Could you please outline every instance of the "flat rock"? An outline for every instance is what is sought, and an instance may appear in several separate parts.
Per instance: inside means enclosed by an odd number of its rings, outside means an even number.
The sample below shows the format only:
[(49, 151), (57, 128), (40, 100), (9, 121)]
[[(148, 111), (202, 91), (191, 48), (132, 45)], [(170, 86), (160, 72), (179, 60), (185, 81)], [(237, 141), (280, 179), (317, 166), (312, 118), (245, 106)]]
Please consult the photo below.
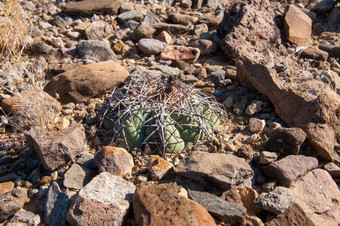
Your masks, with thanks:
[(243, 58), (236, 62), (238, 80), (242, 86), (257, 90), (267, 97), (273, 104), (278, 115), (285, 123), (291, 127), (298, 127), (304, 130), (314, 150), (324, 159), (332, 161), (333, 157), (335, 138), (335, 134), (340, 132), (340, 121), (337, 116), (336, 109), (340, 108), (340, 101), (339, 96), (329, 89), (323, 87), (321, 83), (315, 80), (304, 82), (302, 90), (296, 90), (291, 87), (286, 87), (275, 73), (264, 66), (260, 64), (254, 64), (249, 59)]
[(0, 194), (6, 193), (10, 191), (14, 188), (14, 183), (11, 181), (7, 181), (9, 182), (4, 182), (0, 183)]
[(200, 50), (197, 48), (181, 46), (175, 45), (171, 45), (173, 46), (168, 46), (162, 50), (160, 57), (160, 59), (165, 61), (170, 60), (174, 61), (179, 60), (183, 61), (187, 63), (193, 63), (199, 58), (200, 54)]
[(188, 225), (196, 226), (201, 225), (216, 225), (214, 220), (208, 212), (199, 204), (179, 194), (179, 188), (173, 184), (163, 184), (159, 185), (148, 183), (143, 183), (136, 191), (133, 197), (133, 206), (135, 218), (137, 225)]
[(101, 151), (97, 152), (95, 155), (95, 159), (99, 172), (108, 172), (114, 175), (120, 176), (122, 177), (126, 175), (131, 175), (134, 164), (132, 156), (123, 148), (119, 148), (111, 146), (104, 146)]
[(100, 21), (95, 21), (90, 24), (85, 30), (85, 34), (88, 40), (97, 40), (103, 38), (105, 38), (115, 33), (114, 32), (112, 25), (104, 21)]
[(77, 45), (77, 52), (81, 58), (90, 59), (96, 61), (103, 61), (116, 60), (117, 58), (110, 46), (110, 43), (106, 40), (81, 40)]
[(333, 45), (327, 44), (320, 44), (319, 47), (319, 49), (323, 50), (329, 53), (334, 55), (335, 56), (339, 57), (340, 55), (340, 46)]
[(269, 134), (269, 138), (267, 142), (265, 144), (265, 148), (270, 151), (275, 152), (277, 152), (285, 155), (292, 154), (298, 154), (300, 150), (301, 145), (303, 144), (307, 136), (307, 134), (300, 128), (287, 128), (279, 127)]
[(273, 162), (277, 159), (279, 155), (275, 152), (263, 151), (260, 154), (259, 159), (259, 163), (262, 164), (269, 164)]
[(285, 31), (288, 41), (295, 44), (299, 46), (304, 46), (309, 44), (312, 30), (312, 19), (299, 8), (297, 6), (293, 5), (288, 5), (286, 9), (284, 21), (284, 25)]
[(107, 61), (94, 64), (80, 66), (72, 70), (67, 71), (52, 78), (48, 84), (46, 85), (44, 90), (53, 96), (57, 94), (59, 95), (61, 102), (66, 103), (71, 103), (69, 102), (78, 103), (83, 102), (97, 95), (102, 94), (106, 91), (111, 89), (122, 82), (128, 77), (129, 73), (125, 68), (118, 63), (113, 61)]
[(75, 189), (80, 189), (84, 186), (89, 182), (90, 182), (93, 177), (97, 174), (97, 172), (88, 168), (84, 167), (81, 166), (77, 164), (73, 164), (67, 171), (64, 175), (64, 179), (63, 183), (65, 187)]
[(156, 23), (152, 24), (152, 28), (156, 29), (156, 33), (161, 33), (159, 32), (165, 31), (169, 32), (173, 34), (183, 34), (190, 31), (190, 27), (178, 24), (171, 24), (159, 22), (160, 23)]
[(142, 15), (141, 11), (137, 10), (130, 10), (132, 11), (127, 11), (122, 13), (117, 16), (117, 19), (122, 22), (126, 22), (130, 20), (134, 20), (139, 22), (140, 21), (143, 19), (143, 15)]
[(78, 15), (81, 14), (89, 16), (93, 14), (109, 14), (113, 15), (117, 14), (118, 10), (123, 2), (120, 0), (96, 0), (95, 2), (91, 0), (83, 0), (85, 1), (74, 2), (70, 2), (65, 5), (63, 12), (65, 13)]
[(320, 50), (317, 46), (313, 46), (305, 49), (301, 52), (301, 57), (303, 57), (316, 60), (320, 60), (324, 61), (327, 60), (328, 56), (328, 53), (326, 51)]
[(150, 173), (152, 180), (161, 180), (168, 176), (174, 169), (174, 166), (169, 162), (157, 155), (151, 157), (150, 158), (147, 165), (149, 173)]
[(283, 187), (276, 187), (272, 192), (259, 194), (259, 197), (254, 200), (255, 206), (272, 213), (274, 214), (278, 214), (282, 213), (291, 206), (294, 202), (296, 198), (296, 197), (294, 193), (291, 189)]
[(156, 39), (152, 39), (144, 38), (138, 41), (138, 46), (140, 50), (144, 53), (148, 55), (155, 55), (160, 53), (166, 46), (166, 44), (165, 43), (160, 41)]
[(220, 45), (226, 56), (236, 60), (239, 57), (245, 56), (255, 60), (259, 61), (268, 56), (268, 49), (274, 56), (278, 54), (277, 47), (280, 42), (280, 30), (276, 26), (274, 22), (274, 13), (269, 5), (269, 1), (256, 0), (254, 1), (238, 1), (227, 10), (225, 11), (223, 20), (219, 25), (217, 29), (217, 33), (221, 39), (223, 39)]
[(156, 30), (145, 23), (143, 21), (135, 30), (132, 36), (134, 40), (138, 41), (139, 40), (143, 38), (152, 38)]
[(37, 153), (41, 162), (43, 163), (44, 167), (50, 170), (54, 170), (60, 166), (65, 164), (73, 160), (79, 154), (84, 150), (85, 146), (85, 128), (80, 124), (76, 123), (71, 125), (71, 126), (60, 131), (45, 131), (38, 127), (32, 127), (25, 135), (29, 147)]
[(40, 216), (29, 211), (21, 210), (21, 211), (17, 213), (11, 218), (6, 222), (5, 226), (36, 226), (40, 225), (41, 221)]
[(301, 176), (307, 172), (317, 167), (318, 166), (318, 162), (317, 158), (300, 155), (290, 155), (273, 163), (268, 166), (264, 167), (263, 172), (272, 178), (276, 180), (282, 185), (288, 187)]
[(242, 184), (249, 180), (253, 177), (254, 173), (249, 164), (243, 159), (230, 154), (214, 153), (210, 153), (198, 151), (192, 151), (188, 156), (181, 160), (179, 164), (176, 169), (176, 172), (188, 178), (203, 184), (213, 185), (225, 190), (229, 189), (233, 186)]
[(27, 194), (26, 190), (19, 188), (15, 188), (10, 191), (2, 194), (0, 194), (0, 222), (5, 220), (9, 218), (11, 216), (15, 214), (22, 209), (24, 205), (28, 200)]
[(189, 193), (190, 198), (201, 205), (211, 214), (217, 218), (221, 221), (226, 222), (229, 224), (236, 224), (244, 220), (246, 214), (246, 210), (243, 206), (232, 203), (224, 200), (212, 194), (206, 192), (196, 191), (190, 190)]
[(179, 13), (173, 13), (168, 16), (168, 20), (172, 23), (177, 24), (189, 25), (193, 24), (198, 21), (198, 18), (193, 16), (183, 14)]
[(79, 191), (78, 195), (71, 206), (67, 216), (67, 221), (73, 225), (123, 225), (125, 217), (132, 202), (132, 197), (136, 187), (130, 182), (125, 180), (118, 176), (113, 175), (107, 172), (103, 172), (97, 176), (89, 183)]
[(338, 187), (331, 177), (327, 171), (320, 169), (314, 169), (303, 176), (292, 188), (296, 196), (296, 202), (311, 221), (316, 225), (326, 225), (324, 226), (338, 225), (340, 222), (340, 192)]
[(69, 197), (66, 193), (61, 192), (59, 186), (56, 182), (52, 182), (48, 189), (45, 208), (45, 222), (49, 225), (54, 226), (65, 225), (66, 221), (66, 214), (68, 210), (71, 203), (71, 201)]

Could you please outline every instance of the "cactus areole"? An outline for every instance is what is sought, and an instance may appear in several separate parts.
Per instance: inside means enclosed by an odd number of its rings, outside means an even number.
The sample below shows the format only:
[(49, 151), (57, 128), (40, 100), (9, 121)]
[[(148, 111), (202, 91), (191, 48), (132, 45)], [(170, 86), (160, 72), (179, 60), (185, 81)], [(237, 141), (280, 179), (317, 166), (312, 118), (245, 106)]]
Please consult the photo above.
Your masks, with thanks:
[(173, 157), (182, 152), (185, 148), (202, 140), (211, 140), (214, 134), (214, 128), (220, 125), (221, 120), (226, 120), (226, 114), (220, 104), (216, 102), (213, 95), (206, 94), (191, 86), (178, 81), (173, 81), (172, 77), (165, 78), (140, 76), (141, 77), (130, 79), (120, 88), (114, 90), (106, 103), (101, 110), (100, 115), (100, 128), (104, 129), (105, 133), (111, 140), (111, 144), (122, 146), (130, 150), (135, 149), (143, 149), (147, 144), (152, 150), (156, 150), (164, 157)]

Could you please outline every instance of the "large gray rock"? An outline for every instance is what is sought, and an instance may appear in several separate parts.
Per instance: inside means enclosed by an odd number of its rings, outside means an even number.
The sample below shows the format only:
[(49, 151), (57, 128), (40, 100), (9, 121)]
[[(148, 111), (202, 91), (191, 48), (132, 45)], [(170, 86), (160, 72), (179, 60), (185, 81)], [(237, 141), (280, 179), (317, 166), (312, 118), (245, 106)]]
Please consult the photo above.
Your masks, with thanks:
[(7, 219), (11, 216), (17, 213), (24, 205), (28, 200), (27, 194), (26, 190), (18, 188), (15, 188), (10, 191), (2, 194), (0, 194), (0, 222), (1, 222)]
[(17, 213), (10, 219), (6, 222), (5, 226), (37, 226), (39, 225), (41, 221), (40, 216), (29, 211), (21, 210), (21, 211)]
[(28, 144), (31, 149), (35, 151), (38, 155), (40, 160), (43, 164), (48, 170), (54, 170), (60, 166), (65, 164), (75, 159), (75, 157), (83, 151), (85, 146), (85, 131), (83, 126), (79, 123), (75, 123), (69, 127), (59, 131), (45, 131), (38, 127), (32, 127), (25, 135)]
[(63, 12), (65, 13), (79, 15), (84, 15), (103, 14), (110, 14), (112, 15), (117, 14), (118, 10), (122, 4), (122, 0), (98, 0), (94, 1), (90, 0), (83, 0), (85, 1), (74, 2), (70, 2), (65, 5)]
[(156, 39), (152, 39), (144, 38), (138, 41), (138, 46), (140, 50), (144, 53), (148, 55), (155, 55), (160, 53), (166, 46), (166, 44), (165, 43), (160, 41)]
[(73, 164), (67, 171), (64, 175), (64, 179), (63, 183), (65, 187), (75, 189), (80, 189), (84, 186), (89, 182), (90, 182), (93, 177), (97, 174), (97, 172), (88, 168), (81, 166), (77, 164)]
[(52, 182), (50, 186), (47, 194), (45, 210), (45, 221), (47, 225), (56, 226), (60, 226), (65, 225), (66, 221), (66, 215), (68, 210), (71, 203), (71, 201), (69, 197), (66, 193), (61, 192), (59, 186), (56, 182)]
[(192, 152), (180, 162), (176, 169), (176, 172), (188, 178), (206, 185), (212, 186), (213, 185), (225, 190), (229, 190), (232, 186), (247, 183), (253, 177), (254, 173), (249, 164), (243, 159), (230, 154), (214, 153), (210, 153), (198, 151)]
[(131, 203), (133, 194), (135, 191), (135, 186), (130, 182), (125, 180), (118, 176), (113, 175), (107, 172), (103, 172), (97, 176), (89, 183), (79, 191), (78, 195), (72, 204), (68, 213), (67, 218), (68, 222), (74, 225), (122, 225)]
[(97, 21), (93, 22), (86, 28), (85, 33), (87, 39), (92, 40), (97, 40), (103, 38), (105, 38), (113, 34), (114, 32), (112, 25), (109, 24), (109, 23), (99, 20), (101, 21)]
[(66, 103), (71, 103), (69, 102), (78, 103), (83, 102), (95, 96), (102, 94), (106, 91), (112, 89), (117, 85), (124, 81), (128, 77), (129, 73), (125, 68), (118, 63), (113, 61), (107, 61), (98, 63), (87, 65), (80, 66), (53, 77), (47, 85), (46, 85), (44, 90), (52, 96), (59, 95), (61, 102)]
[(117, 58), (115, 54), (111, 48), (109, 42), (106, 40), (101, 40), (103, 41), (97, 40), (81, 40), (77, 45), (77, 51), (79, 55), (81, 58), (90, 59), (96, 61), (101, 61), (116, 60)]
[(220, 220), (229, 224), (236, 224), (244, 220), (246, 216), (246, 210), (243, 206), (232, 203), (218, 197), (212, 194), (205, 192), (196, 191), (190, 190), (189, 193), (189, 197), (201, 205), (210, 213), (216, 217)]
[(273, 163), (266, 167), (264, 167), (263, 172), (279, 182), (282, 185), (288, 187), (301, 176), (310, 170), (314, 169), (318, 166), (318, 162), (317, 158), (300, 155), (290, 155), (280, 160)]

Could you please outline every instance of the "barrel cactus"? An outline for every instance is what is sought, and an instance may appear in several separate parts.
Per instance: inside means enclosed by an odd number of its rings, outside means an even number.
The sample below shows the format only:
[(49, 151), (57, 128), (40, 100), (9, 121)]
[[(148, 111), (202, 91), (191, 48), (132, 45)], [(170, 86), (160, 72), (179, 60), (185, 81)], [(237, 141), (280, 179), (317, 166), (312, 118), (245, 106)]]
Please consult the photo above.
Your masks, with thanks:
[(177, 155), (182, 152), (185, 148), (202, 140), (211, 140), (214, 134), (214, 128), (220, 125), (221, 120), (225, 120), (226, 114), (219, 104), (215, 100), (213, 96), (202, 92), (192, 86), (183, 83), (170, 77), (165, 78), (140, 76), (140, 77), (128, 80), (121, 88), (114, 90), (106, 103), (101, 110), (100, 115), (100, 127), (104, 130), (106, 135), (111, 138), (111, 144), (122, 146), (130, 150), (135, 149), (142, 150), (147, 144), (152, 150), (156, 150), (164, 157), (172, 157)]

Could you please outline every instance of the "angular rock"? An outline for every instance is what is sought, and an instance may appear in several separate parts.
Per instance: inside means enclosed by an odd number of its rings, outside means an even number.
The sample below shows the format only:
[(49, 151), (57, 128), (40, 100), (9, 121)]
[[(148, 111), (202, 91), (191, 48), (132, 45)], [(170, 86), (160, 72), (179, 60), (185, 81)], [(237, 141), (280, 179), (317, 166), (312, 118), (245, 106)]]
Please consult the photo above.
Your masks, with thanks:
[(331, 11), (334, 7), (336, 5), (336, 1), (329, 0), (325, 0), (316, 2), (317, 4), (310, 9), (315, 12), (319, 15), (322, 16), (326, 14), (326, 13)]
[(278, 158), (278, 154), (275, 152), (262, 151), (259, 157), (259, 163), (262, 164), (269, 164), (273, 162)]
[(85, 33), (87, 39), (92, 40), (97, 40), (103, 38), (105, 38), (113, 34), (114, 32), (112, 25), (109, 24), (109, 23), (99, 20), (101, 21), (97, 21), (93, 22), (86, 28)]
[(166, 31), (162, 31), (157, 37), (156, 39), (165, 43), (169, 45), (170, 43), (171, 45), (172, 39), (171, 35), (167, 32)]
[(340, 55), (340, 46), (325, 44), (321, 44), (320, 46), (319, 44), (319, 49), (323, 50), (329, 53), (334, 55), (335, 56), (339, 57)]
[(250, 118), (249, 123), (249, 128), (252, 133), (257, 133), (261, 132), (264, 128), (266, 124), (265, 121), (266, 120), (262, 120), (257, 118)]
[(68, 14), (85, 15), (89, 16), (93, 14), (109, 14), (113, 15), (117, 14), (118, 10), (123, 2), (120, 0), (98, 0), (94, 1), (90, 0), (83, 0), (85, 1), (75, 2), (70, 2), (65, 5), (63, 12)]
[(44, 90), (52, 96), (59, 95), (61, 102), (66, 103), (71, 103), (69, 102), (78, 103), (83, 102), (97, 95), (102, 94), (106, 91), (111, 89), (122, 82), (128, 77), (129, 73), (125, 68), (118, 63), (111, 61), (107, 61), (94, 64), (86, 65), (81, 66), (74, 69), (58, 75), (52, 78), (48, 84), (46, 85)]
[(81, 166), (77, 164), (73, 164), (67, 171), (64, 175), (64, 179), (63, 183), (65, 187), (75, 189), (80, 189), (84, 186), (91, 181), (91, 180), (97, 173), (97, 172), (88, 168), (84, 167)]
[(201, 55), (210, 55), (216, 52), (217, 52), (218, 48), (217, 43), (216, 45), (213, 41), (205, 39), (201, 39), (199, 40), (200, 46), (200, 51)]
[(179, 13), (173, 13), (168, 16), (168, 20), (172, 23), (176, 24), (189, 25), (193, 24), (198, 21), (198, 18), (192, 16)]
[(123, 225), (125, 216), (132, 202), (132, 197), (135, 190), (133, 183), (127, 181), (118, 176), (113, 175), (107, 172), (103, 172), (90, 181), (91, 182), (81, 189), (76, 198), (73, 202), (67, 215), (67, 221), (73, 225)]
[(211, 186), (213, 185), (225, 190), (229, 189), (234, 185), (239, 185), (244, 183), (249, 180), (253, 177), (254, 173), (248, 163), (243, 159), (230, 154), (212, 153), (203, 152), (199, 151), (192, 152), (180, 162), (176, 169), (176, 172), (188, 178), (206, 185), (208, 184)]
[(255, 60), (259, 61), (268, 56), (268, 49), (274, 56), (279, 53), (276, 49), (280, 42), (280, 31), (276, 26), (274, 22), (274, 13), (269, 5), (269, 1), (265, 0), (245, 1), (239, 1), (232, 6), (227, 10), (225, 12), (223, 20), (217, 29), (217, 33), (221, 39), (223, 39), (220, 45), (225, 54), (232, 59), (236, 59), (239, 57), (245, 56)]
[(290, 155), (286, 157), (275, 162), (264, 168), (263, 172), (269, 176), (276, 180), (282, 185), (288, 187), (301, 176), (307, 172), (317, 167), (318, 166), (318, 162), (317, 158), (300, 155)]
[(94, 157), (94, 155), (88, 152), (83, 152), (81, 153), (80, 153), (79, 157), (76, 162), (80, 165), (91, 169), (97, 169), (96, 163)]
[(246, 214), (246, 210), (243, 206), (232, 203), (224, 200), (212, 194), (205, 192), (196, 191), (190, 190), (189, 193), (189, 197), (194, 201), (198, 203), (204, 207), (208, 212), (217, 218), (221, 221), (226, 222), (229, 224), (235, 224), (239, 223), (245, 219)]
[(240, 196), (244, 207), (249, 211), (254, 212), (252, 213), (257, 213), (258, 211), (254, 204), (254, 200), (259, 196), (256, 190), (251, 187), (252, 186), (247, 185), (239, 191)]
[(25, 135), (28, 144), (31, 149), (35, 151), (38, 155), (40, 160), (47, 169), (52, 171), (60, 166), (65, 164), (73, 160), (76, 156), (82, 152), (85, 146), (85, 129), (81, 124), (75, 123), (69, 127), (60, 131), (51, 131), (51, 132), (43, 130), (38, 127), (32, 127)]
[(334, 163), (329, 163), (325, 165), (324, 164), (324, 168), (335, 180), (335, 178), (339, 178), (340, 180), (340, 167), (338, 166)]
[(97, 152), (95, 155), (95, 159), (99, 172), (108, 172), (114, 175), (120, 176), (122, 177), (126, 175), (131, 175), (134, 164), (132, 156), (123, 148), (119, 148), (110, 146), (104, 146), (101, 151)]
[(308, 45), (310, 41), (310, 37), (312, 30), (312, 21), (310, 17), (304, 13), (301, 9), (294, 5), (288, 5), (286, 9), (284, 21), (284, 25), (285, 31), (288, 41), (295, 44), (299, 46), (303, 46)]
[(142, 15), (141, 11), (137, 10), (130, 10), (132, 11), (127, 11), (122, 13), (117, 16), (117, 19), (122, 22), (126, 22), (130, 20), (134, 20), (139, 22), (140, 21), (143, 19), (143, 15)]
[(106, 40), (101, 41), (97, 40), (81, 40), (77, 45), (77, 51), (80, 57), (82, 58), (91, 59), (95, 61), (101, 61), (116, 60), (117, 57), (111, 48), (109, 42)]
[(322, 86), (318, 81), (313, 80), (305, 83), (302, 90), (296, 90), (291, 87), (287, 87), (274, 72), (259, 64), (253, 64), (249, 59), (243, 58), (236, 62), (237, 70), (237, 76), (242, 86), (252, 89), (256, 88), (260, 92), (264, 95), (274, 104), (276, 112), (285, 123), (292, 127), (299, 127), (307, 134), (307, 138), (316, 152), (323, 158), (329, 160), (333, 160), (334, 144), (335, 140), (334, 135), (340, 132), (340, 122), (336, 113), (340, 107), (339, 97), (332, 91)]
[(28, 200), (27, 194), (26, 190), (19, 188), (15, 188), (10, 191), (2, 194), (0, 194), (0, 222), (1, 222), (7, 219), (11, 216), (17, 213), (24, 205)]
[(302, 51), (301, 56), (307, 58), (316, 60), (320, 60), (324, 61), (327, 60), (328, 56), (328, 53), (325, 51), (321, 50), (316, 46), (312, 46), (307, 48)]
[(191, 225), (195, 226), (202, 225), (216, 225), (215, 222), (209, 213), (201, 205), (179, 194), (179, 188), (173, 184), (165, 184), (157, 185), (149, 183), (143, 183), (136, 191), (133, 197), (133, 206), (136, 223), (141, 226), (148, 225)]
[(152, 38), (156, 30), (153, 28), (147, 25), (146, 23), (142, 22), (135, 30), (132, 37), (133, 37), (133, 39), (137, 41), (143, 38)]
[(33, 213), (33, 212), (22, 210), (14, 215), (13, 217), (6, 222), (5, 226), (25, 226), (23, 225), (32, 226), (36, 226), (40, 225), (41, 220), (39, 215)]
[(193, 63), (199, 58), (200, 54), (200, 50), (197, 48), (181, 46), (174, 45), (172, 46), (168, 46), (161, 51), (160, 59), (165, 61), (168, 60), (173, 60), (171, 61), (180, 60), (189, 63)]
[(10, 181), (6, 182), (0, 183), (0, 194), (6, 193), (10, 191), (14, 188), (14, 183)]
[(268, 136), (270, 136), (268, 141), (266, 142), (265, 147), (268, 150), (274, 152), (278, 152), (285, 155), (291, 154), (295, 154), (295, 155), (299, 153), (301, 145), (303, 144), (307, 136), (307, 135), (302, 129), (298, 128), (285, 128), (281, 127), (276, 129)]
[(327, 20), (327, 24), (330, 26), (337, 26), (340, 22), (340, 8), (338, 7), (334, 7), (331, 12), (329, 16), (328, 14)]
[(165, 178), (167, 176), (173, 171), (174, 167), (171, 163), (163, 159), (159, 156), (155, 155), (157, 156), (153, 156), (149, 159), (148, 164), (147, 166), (152, 179), (153, 180), (161, 180)]
[(66, 221), (66, 215), (68, 210), (71, 203), (71, 201), (69, 197), (66, 193), (61, 192), (59, 186), (56, 182), (52, 182), (48, 190), (46, 201), (45, 212), (45, 222), (49, 225), (54, 226), (65, 225)]
[(324, 226), (338, 225), (340, 221), (340, 193), (339, 189), (327, 171), (320, 169), (314, 169), (303, 176), (292, 188), (296, 196), (296, 202), (311, 221), (316, 225), (326, 225)]
[(138, 41), (138, 46), (140, 50), (144, 53), (148, 55), (155, 55), (160, 53), (166, 46), (166, 44), (165, 43), (160, 41), (156, 39), (151, 39), (143, 38)]
[(159, 65), (158, 64), (157, 69), (166, 74), (172, 76), (178, 76), (180, 74), (180, 70), (177, 68), (166, 65)]
[(295, 194), (294, 193), (291, 189), (283, 187), (276, 187), (272, 192), (268, 193), (263, 193), (259, 195), (259, 197), (254, 200), (255, 206), (272, 213), (274, 214), (278, 214), (282, 213), (291, 206), (294, 202), (296, 198)]
[(171, 24), (165, 23), (159, 22), (161, 23), (156, 23), (152, 24), (152, 28), (156, 29), (156, 33), (161, 33), (159, 32), (165, 31), (169, 32), (173, 34), (183, 34), (190, 31), (190, 27), (178, 24)]

